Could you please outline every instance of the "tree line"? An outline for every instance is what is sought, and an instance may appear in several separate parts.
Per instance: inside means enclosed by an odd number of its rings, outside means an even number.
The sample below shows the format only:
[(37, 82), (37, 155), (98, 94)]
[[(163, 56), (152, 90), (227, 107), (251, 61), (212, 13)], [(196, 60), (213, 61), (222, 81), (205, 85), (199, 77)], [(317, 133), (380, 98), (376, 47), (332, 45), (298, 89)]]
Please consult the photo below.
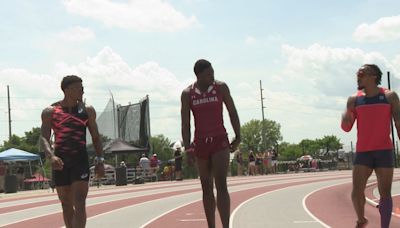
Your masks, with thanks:
[[(337, 151), (342, 148), (342, 144), (338, 138), (333, 135), (325, 136), (315, 139), (304, 139), (298, 143), (290, 143), (282, 141), (281, 125), (273, 120), (265, 120), (263, 121), (254, 119), (241, 125), (241, 133), (242, 141), (239, 147), (245, 156), (251, 150), (255, 152), (264, 152), (268, 150), (273, 150), (278, 151), (278, 160), (295, 160), (301, 156), (307, 154), (317, 158), (328, 158), (332, 155), (328, 152)], [(39, 145), (40, 127), (34, 127), (29, 131), (25, 132), (23, 136), (12, 135), (11, 139), (4, 141), (2, 146), (0, 146), (0, 152), (11, 148), (15, 148), (42, 155), (42, 159), (44, 154), (40, 152)], [(150, 156), (155, 152), (161, 161), (167, 161), (173, 158), (173, 151), (171, 147), (172, 141), (167, 137), (161, 134), (150, 137)], [(137, 162), (141, 155), (130, 157), (128, 156), (121, 158), (133, 163)], [(104, 143), (110, 140), (106, 137), (102, 136)], [(93, 156), (90, 151), (89, 149), (89, 156)], [(115, 159), (111, 155), (109, 159)], [(88, 144), (88, 149), (92, 146)]]

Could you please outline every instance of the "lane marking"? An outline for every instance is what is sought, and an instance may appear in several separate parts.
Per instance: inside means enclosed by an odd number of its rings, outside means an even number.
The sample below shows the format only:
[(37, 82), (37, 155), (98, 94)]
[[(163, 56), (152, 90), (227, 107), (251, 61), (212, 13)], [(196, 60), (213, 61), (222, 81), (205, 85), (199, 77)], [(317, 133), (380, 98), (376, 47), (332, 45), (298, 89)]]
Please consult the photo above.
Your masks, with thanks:
[(207, 220), (205, 219), (180, 219), (177, 221), (184, 222), (202, 222)]
[(177, 207), (173, 208), (172, 209), (167, 211), (163, 213), (158, 216), (155, 217), (147, 222), (141, 226), (139, 227), (142, 228), (143, 228), (147, 226), (155, 221), (160, 218), (166, 215), (167, 214), (186, 206), (199, 201), (202, 199), (197, 199), (192, 201), (191, 201), (185, 204), (183, 204)]
[[(267, 192), (259, 195), (254, 196), (243, 202), (237, 206), (231, 214), (229, 224), (229, 228), (233, 228), (233, 220), (240, 208), (250, 201), (254, 200), (260, 197), (262, 197), (275, 192), (287, 189), (291, 187), (292, 187), (305, 184), (306, 183), (302, 183), (300, 184), (294, 185), (281, 188), (270, 191)], [(296, 183), (295, 181), (294, 183)]]
[[(366, 198), (366, 202), (369, 204), (374, 207), (378, 207), (379, 203), (379, 199), (375, 197), (375, 199), (371, 199), (367, 197), (364, 198)], [(393, 212), (392, 210), (392, 216), (394, 216), (398, 218), (400, 218), (400, 212), (398, 215), (397, 211), (397, 208), (394, 208)], [(376, 185), (375, 189), (376, 188), (377, 188), (377, 180), (376, 180), (372, 182), (367, 184), (366, 187), (366, 188), (368, 187), (372, 187), (370, 186)], [(392, 197), (395, 197), (400, 195), (400, 194), (392, 194)], [(374, 190), (374, 189), (372, 190), (373, 192)]]
[(330, 226), (326, 224), (319, 219), (312, 213), (309, 211), (305, 203), (307, 198), (313, 194), (324, 189), (325, 189), (340, 185), (351, 183), (353, 181), (345, 181), (344, 183), (340, 183), (334, 184), (327, 186), (322, 187), (311, 192), (304, 197), (302, 202), (304, 210), (314, 219), (320, 223), (322, 225), (327, 228), (330, 228)]
[(312, 221), (293, 221), (293, 223), (298, 224), (311, 223), (316, 223), (318, 222), (314, 220)]

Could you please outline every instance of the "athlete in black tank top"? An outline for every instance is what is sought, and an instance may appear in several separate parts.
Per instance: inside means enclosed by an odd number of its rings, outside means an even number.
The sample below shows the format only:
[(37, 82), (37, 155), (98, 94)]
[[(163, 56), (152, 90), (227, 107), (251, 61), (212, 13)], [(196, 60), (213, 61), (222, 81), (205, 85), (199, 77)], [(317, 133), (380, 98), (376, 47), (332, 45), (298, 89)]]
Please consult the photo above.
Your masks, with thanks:
[[(76, 76), (72, 75), (64, 77), (61, 83), (61, 88), (64, 93), (64, 99), (44, 109), (42, 113), (42, 117), (41, 136), (40, 140), (41, 146), (52, 165), (53, 173), (53, 178), (57, 191), (58, 196), (61, 202), (63, 211), (63, 216), (66, 227), (85, 227), (86, 221), (86, 199), (88, 191), (88, 181), (90, 175), (88, 157), (86, 150), (86, 126), (89, 129), (97, 156), (97, 161), (102, 161), (97, 163), (95, 170), (99, 170), (99, 176), (104, 176), (104, 168), (102, 154), (102, 147), (96, 122), (96, 112), (92, 106), (85, 105), (82, 101), (83, 92), (82, 79)], [(55, 135), (54, 152), (51, 146), (50, 139), (52, 129)]]

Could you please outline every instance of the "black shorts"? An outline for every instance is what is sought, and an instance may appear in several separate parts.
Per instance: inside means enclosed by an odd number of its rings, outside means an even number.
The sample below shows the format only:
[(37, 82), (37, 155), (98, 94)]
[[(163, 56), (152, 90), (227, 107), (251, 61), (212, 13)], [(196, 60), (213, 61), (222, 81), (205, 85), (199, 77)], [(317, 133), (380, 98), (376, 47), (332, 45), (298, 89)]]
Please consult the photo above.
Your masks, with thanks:
[(175, 171), (182, 171), (182, 160), (181, 159), (179, 160), (175, 160)]
[(371, 151), (365, 152), (357, 152), (355, 156), (354, 165), (363, 165), (368, 167), (372, 169), (377, 168), (392, 168), (394, 167), (394, 163), (393, 150), (388, 150)]
[(64, 164), (63, 170), (54, 170), (53, 173), (53, 179), (55, 183), (55, 186), (67, 186), (72, 184), (73, 182), (78, 181), (89, 181), (90, 174), (89, 165), (88, 163), (84, 162), (80, 163), (78, 163), (71, 166), (68, 166)]

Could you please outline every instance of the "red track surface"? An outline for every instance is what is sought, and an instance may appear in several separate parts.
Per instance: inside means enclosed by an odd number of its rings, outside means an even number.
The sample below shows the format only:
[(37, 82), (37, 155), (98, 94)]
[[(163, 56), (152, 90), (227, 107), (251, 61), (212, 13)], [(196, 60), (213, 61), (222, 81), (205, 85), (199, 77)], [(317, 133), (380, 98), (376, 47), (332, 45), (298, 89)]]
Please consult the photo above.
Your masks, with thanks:
[[(91, 187), (88, 199), (110, 199), (110, 201), (86, 206), (88, 218), (123, 208), (127, 208), (144, 203), (173, 196), (177, 196), (201, 191), (198, 180), (193, 181), (149, 183), (144, 185), (130, 185), (122, 187), (103, 188), (97, 189)], [(318, 219), (329, 226), (341, 228), (354, 226), (356, 218), (350, 198), (351, 184), (347, 183), (320, 189), (309, 195), (305, 202), (308, 210)], [(228, 187), (241, 186), (248, 186), (242, 190), (231, 192), (231, 211), (238, 207), (241, 203), (255, 196), (292, 186), (316, 182), (340, 179), (350, 179), (350, 174), (341, 172), (337, 174), (333, 173), (285, 175), (278, 175), (259, 177), (252, 177), (230, 178)], [(61, 212), (61, 207), (54, 193), (41, 192), (43, 194), (34, 194), (29, 196), (16, 194), (15, 196), (0, 199), (0, 203), (11, 204), (0, 208), (0, 216), (11, 212), (22, 213), (27, 209), (35, 209), (40, 210), (42, 206), (56, 205), (60, 210), (34, 218), (21, 218), (18, 222), (7, 225), (9, 227), (33, 228), (38, 227), (60, 227), (64, 225)], [(207, 227), (201, 199), (197, 199), (193, 202), (177, 208), (171, 208), (170, 212), (160, 215), (154, 215), (154, 220), (149, 222), (145, 227), (166, 227), (189, 228)], [(368, 203), (365, 208), (366, 214), (370, 221), (370, 227), (379, 227), (379, 211)], [(144, 192), (149, 190), (162, 190), (167, 192), (146, 194), (141, 196), (130, 196), (124, 199), (112, 199), (116, 195)], [(373, 191), (376, 185), (370, 185), (366, 191), (366, 196), (374, 200)], [(391, 227), (400, 227), (400, 217), (393, 216)], [(400, 208), (400, 196), (396, 195), (394, 199), (394, 209)], [(20, 200), (39, 199), (44, 198), (39, 202), (24, 203)], [(216, 216), (217, 227), (222, 227), (217, 211)], [(184, 190), (183, 187), (190, 187)]]
[[(320, 220), (329, 226), (338, 228), (355, 226), (356, 217), (350, 196), (352, 186), (350, 182), (346, 184), (338, 185), (323, 189), (312, 194), (307, 198), (306, 203), (308, 210)], [(365, 215), (369, 220), (369, 227), (380, 227), (380, 217), (378, 209), (366, 203), (365, 210)], [(392, 215), (391, 227), (400, 227), (400, 219)], [(399, 197), (395, 197), (394, 207), (400, 206)], [(371, 187), (366, 191), (366, 197), (372, 197), (373, 194), (367, 193), (372, 191)]]

